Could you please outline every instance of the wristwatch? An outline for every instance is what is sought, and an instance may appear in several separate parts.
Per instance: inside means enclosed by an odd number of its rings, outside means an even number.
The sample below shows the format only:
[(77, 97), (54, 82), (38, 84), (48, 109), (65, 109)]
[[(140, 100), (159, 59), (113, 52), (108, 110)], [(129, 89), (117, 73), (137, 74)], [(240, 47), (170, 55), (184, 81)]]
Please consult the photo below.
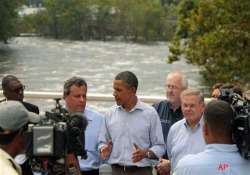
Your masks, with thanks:
[(152, 151), (148, 150), (146, 153), (146, 157), (149, 159), (151, 159), (155, 156), (153, 155), (154, 153)]

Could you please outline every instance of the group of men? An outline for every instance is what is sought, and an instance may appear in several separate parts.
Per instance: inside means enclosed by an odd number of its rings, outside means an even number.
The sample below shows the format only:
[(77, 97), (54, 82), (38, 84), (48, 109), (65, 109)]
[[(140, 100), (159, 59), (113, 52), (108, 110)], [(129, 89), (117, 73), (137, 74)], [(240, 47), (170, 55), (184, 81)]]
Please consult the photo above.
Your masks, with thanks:
[[(63, 96), (66, 105), (66, 109), (70, 112), (82, 112), (89, 122), (85, 134), (85, 147), (88, 158), (84, 159), (78, 158), (82, 175), (98, 175), (100, 165), (104, 162), (111, 165), (113, 175), (152, 175), (153, 164), (159, 175), (166, 175), (170, 174), (181, 175), (217, 174), (244, 175), (250, 172), (250, 163), (241, 157), (236, 146), (232, 140), (232, 122), (234, 115), (231, 106), (226, 102), (219, 100), (213, 100), (205, 105), (203, 94), (197, 90), (189, 89), (187, 81), (184, 75), (180, 72), (173, 72), (169, 73), (166, 79), (166, 95), (167, 99), (151, 106), (141, 101), (137, 96), (138, 80), (135, 74), (129, 71), (123, 71), (116, 75), (113, 81), (113, 93), (116, 103), (104, 116), (86, 106), (87, 84), (85, 80), (79, 77), (73, 77), (65, 82)], [(31, 118), (28, 110), (32, 112), (23, 102), (23, 91), (24, 87), (18, 79), (16, 79), (18, 86), (11, 89), (13, 93), (19, 94), (22, 98), (18, 99), (8, 98), (6, 87), (10, 88), (10, 81), (5, 77), (2, 82), (3, 91), (8, 101), (0, 103), (0, 145), (9, 162), (8, 171), (17, 172), (21, 170), (12, 158), (23, 152), (18, 150), (14, 155), (7, 147), (20, 135), (12, 134), (23, 130)], [(25, 111), (23, 115), (14, 115), (19, 108), (23, 111)], [(1, 141), (6, 139), (8, 134), (12, 139), (6, 144)], [(8, 120), (8, 115), (14, 117), (12, 121)], [(22, 124), (17, 123), (24, 118), (26, 118)], [(0, 166), (1, 168), (2, 159), (0, 155)], [(15, 113), (10, 113), (12, 108)], [(22, 108), (22, 103), (26, 109)]]
[[(21, 147), (21, 145), (16, 144), (15, 139), (13, 139), (13, 142), (9, 142), (5, 144), (5, 139), (10, 137), (14, 137), (12, 133), (17, 131), (24, 126), (26, 126), (30, 122), (28, 119), (30, 114), (39, 114), (39, 110), (37, 106), (23, 101), (24, 95), (24, 86), (16, 76), (8, 75), (3, 78), (2, 83), (3, 93), (6, 98), (0, 104), (0, 147), (5, 151), (5, 155), (9, 155), (6, 164), (6, 158), (0, 156), (0, 169), (0, 174), (6, 174), (10, 175), (19, 174), (27, 175), (34, 174), (25, 156), (24, 152), (25, 146)], [(83, 78), (77, 77), (73, 77), (65, 82), (64, 86), (63, 97), (66, 104), (66, 108), (69, 113), (82, 112), (88, 123), (85, 133), (85, 148), (87, 152), (87, 159), (81, 159), (79, 156), (79, 161), (80, 169), (83, 175), (99, 175), (99, 167), (101, 163), (101, 159), (98, 152), (97, 148), (98, 142), (98, 138), (100, 131), (101, 125), (103, 120), (103, 116), (99, 113), (95, 111), (90, 108), (86, 107), (87, 87), (87, 83)], [(19, 127), (18, 122), (22, 121), (23, 125)], [(16, 150), (14, 155), (11, 151), (12, 148)], [(7, 128), (8, 124), (12, 126), (12, 128)], [(23, 134), (22, 136), (20, 140), (24, 140)], [(20, 164), (22, 168), (20, 168), (18, 164)], [(12, 158), (9, 157), (15, 158), (15, 162)], [(37, 116), (38, 120), (41, 118)], [(8, 165), (9, 166), (1, 166), (2, 165)], [(14, 128), (17, 124), (18, 127)]]

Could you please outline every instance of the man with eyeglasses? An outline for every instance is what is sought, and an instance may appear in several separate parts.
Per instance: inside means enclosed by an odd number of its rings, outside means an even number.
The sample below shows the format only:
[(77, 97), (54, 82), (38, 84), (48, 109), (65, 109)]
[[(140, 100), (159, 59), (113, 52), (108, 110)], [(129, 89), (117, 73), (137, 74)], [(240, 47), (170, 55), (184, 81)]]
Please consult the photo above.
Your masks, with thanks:
[(6, 101), (1, 103), (0, 104), (0, 168), (0, 175), (21, 175), (22, 173), (21, 167), (15, 162), (13, 158), (18, 154), (23, 153), (25, 148), (25, 137), (24, 133), (27, 127), (28, 122), (35, 123), (39, 122), (40, 118), (35, 114), (31, 112), (28, 112), (25, 108), (20, 102), (16, 101)]
[(1, 101), (4, 101), (9, 100), (20, 101), (25, 107), (28, 111), (33, 112), (37, 114), (39, 114), (39, 109), (37, 106), (30, 103), (26, 102), (23, 101), (24, 97), (24, 91), (25, 87), (20, 81), (18, 78), (12, 75), (6, 75), (2, 80), (2, 85), (3, 95), (7, 98)]
[[(167, 99), (153, 105), (153, 106), (156, 110), (157, 111), (161, 121), (162, 128), (164, 139), (165, 145), (167, 142), (167, 138), (170, 127), (176, 122), (182, 119), (183, 117), (182, 111), (181, 108), (181, 104), (180, 95), (183, 90), (187, 89), (188, 85), (188, 83), (185, 77), (181, 72), (176, 71), (174, 72), (170, 72), (166, 78), (165, 86), (166, 90), (166, 97)], [(158, 165), (159, 169), (159, 171), (168, 171), (165, 167), (166, 167), (164, 161), (168, 159), (167, 150), (162, 158), (165, 158), (160, 160), (160, 164)]]
[(195, 154), (200, 152), (204, 150), (205, 146), (205, 142), (202, 136), (202, 128), (204, 123), (202, 117), (205, 105), (204, 98), (203, 94), (199, 90), (189, 89), (185, 89), (181, 94), (181, 107), (184, 118), (172, 125), (169, 131), (167, 141), (167, 147), (168, 159), (163, 159), (157, 167), (157, 169), (160, 175), (166, 175), (167, 170), (171, 170), (172, 174), (175, 169), (178, 162), (181, 158), (188, 154)]
[[(9, 100), (17, 101), (21, 102), (26, 109), (30, 112), (32, 112), (38, 114), (39, 114), (39, 109), (37, 106), (30, 103), (26, 102), (23, 101), (24, 97), (24, 91), (25, 87), (20, 81), (18, 78), (12, 75), (8, 75), (2, 78), (2, 87), (3, 93), (6, 98), (0, 102), (11, 101)], [(15, 157), (15, 161), (22, 166), (22, 173), (26, 175), (31, 175), (33, 174), (31, 168), (25, 155), (24, 154), (20, 154)]]

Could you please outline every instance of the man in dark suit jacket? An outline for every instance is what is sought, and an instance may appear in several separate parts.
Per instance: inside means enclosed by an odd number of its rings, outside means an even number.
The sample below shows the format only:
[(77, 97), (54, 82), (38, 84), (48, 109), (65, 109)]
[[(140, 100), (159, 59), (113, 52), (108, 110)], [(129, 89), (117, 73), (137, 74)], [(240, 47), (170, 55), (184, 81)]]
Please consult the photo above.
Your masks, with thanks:
[[(39, 114), (39, 109), (37, 106), (30, 103), (26, 102), (23, 101), (24, 97), (24, 91), (25, 87), (18, 78), (12, 75), (6, 75), (2, 80), (2, 87), (3, 93), (6, 98), (7, 99), (1, 100), (4, 101), (9, 100), (20, 101), (28, 111), (38, 114)], [(22, 155), (19, 157), (23, 160), (17, 163), (21, 164), (22, 171), (22, 174), (28, 175), (32, 175), (33, 174), (30, 166), (28, 163), (28, 162), (25, 157), (25, 155)]]
[(25, 87), (20, 81), (18, 78), (12, 75), (6, 75), (2, 80), (2, 85), (3, 93), (6, 98), (4, 101), (7, 100), (11, 100), (20, 101), (25, 107), (28, 111), (33, 112), (37, 114), (39, 114), (39, 109), (37, 106), (30, 103), (26, 102), (23, 101), (24, 95), (24, 91)]

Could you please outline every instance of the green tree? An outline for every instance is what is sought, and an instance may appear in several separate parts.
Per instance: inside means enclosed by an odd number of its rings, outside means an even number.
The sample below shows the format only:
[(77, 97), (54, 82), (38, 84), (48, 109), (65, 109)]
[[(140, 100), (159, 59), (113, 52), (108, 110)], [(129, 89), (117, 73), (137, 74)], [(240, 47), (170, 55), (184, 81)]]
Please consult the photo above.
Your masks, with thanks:
[(126, 40), (141, 41), (168, 40), (174, 32), (175, 24), (175, 18), (173, 18), (173, 5), (169, 6), (162, 6), (160, 0), (80, 0), (44, 0), (45, 10), (31, 17), (25, 17), (23, 22), (28, 24), (21, 25), (20, 30), (26, 29), (32, 31), (32, 32), (37, 31), (41, 32), (42, 28), (47, 33), (56, 38), (65, 38), (81, 40), (97, 39), (102, 40), (110, 39), (117, 37), (123, 36)]
[[(186, 4), (190, 5), (187, 11), (180, 10), (180, 17), (178, 23), (178, 30), (172, 42), (171, 41), (170, 52), (173, 54), (169, 56), (168, 61), (171, 62), (180, 59), (181, 56), (185, 56), (190, 63), (196, 64), (201, 66), (202, 70), (201, 72), (204, 77), (204, 80), (210, 85), (216, 82), (223, 82), (238, 83), (245, 87), (249, 87), (250, 73), (249, 69), (250, 65), (250, 0), (201, 0), (197, 1), (191, 0), (184, 0)], [(187, 8), (187, 6), (182, 6), (182, 8)], [(184, 35), (187, 38), (183, 38)]]
[(7, 43), (7, 40), (15, 34), (15, 27), (17, 16), (17, 8), (19, 4), (19, 1), (17, 0), (1, 0), (0, 3), (0, 41)]
[(43, 34), (45, 35), (49, 33), (48, 24), (49, 24), (48, 21), (49, 20), (48, 15), (46, 11), (42, 10), (43, 11), (40, 11), (35, 14), (33, 14), (25, 16), (19, 18), (18, 21), (16, 29), (18, 33), (34, 33)]

